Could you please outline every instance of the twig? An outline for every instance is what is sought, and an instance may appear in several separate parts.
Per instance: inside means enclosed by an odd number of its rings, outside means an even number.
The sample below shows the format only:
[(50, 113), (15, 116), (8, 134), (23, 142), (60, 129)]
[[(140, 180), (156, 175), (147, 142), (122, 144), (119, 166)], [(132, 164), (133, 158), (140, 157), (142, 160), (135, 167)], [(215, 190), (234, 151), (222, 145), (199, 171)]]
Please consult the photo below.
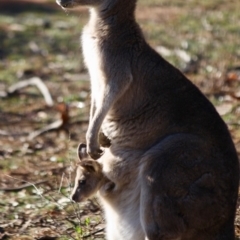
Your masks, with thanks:
[(96, 231), (82, 237), (83, 238), (87, 238), (96, 234), (100, 232), (104, 231), (105, 228), (100, 228), (102, 229), (96, 230)]
[(32, 221), (32, 219), (29, 219), (29, 220), (25, 222), (25, 223), (19, 231), (19, 232), (23, 233), (28, 227), (30, 225)]
[(55, 109), (60, 112), (61, 116), (62, 117), (58, 120), (44, 127), (39, 130), (34, 131), (34, 132), (29, 134), (28, 139), (29, 140), (31, 140), (36, 137), (47, 132), (51, 131), (62, 130), (60, 129), (67, 131), (68, 126), (69, 122), (69, 109), (67, 104), (63, 103), (60, 103), (55, 106)]
[(238, 122), (227, 122), (226, 121), (227, 125), (236, 126), (240, 126), (240, 123)]
[(6, 136), (10, 135), (5, 131), (0, 129), (0, 135)]
[(48, 89), (42, 80), (38, 77), (34, 77), (27, 80), (21, 81), (9, 87), (8, 91), (8, 95), (11, 94), (15, 93), (18, 90), (25, 87), (32, 85), (34, 85), (39, 89), (43, 96), (45, 100), (47, 105), (49, 106), (53, 106), (54, 104), (53, 100), (50, 93)]
[(41, 135), (47, 132), (60, 129), (63, 127), (63, 120), (61, 119), (58, 120), (46, 126), (41, 129), (35, 131), (29, 134), (30, 135), (26, 138), (29, 140), (32, 140), (40, 135)]
[(61, 190), (64, 178), (65, 174), (63, 173), (61, 178), (61, 182), (59, 187), (58, 192), (61, 193)]
[(39, 181), (35, 183), (28, 182), (24, 181), (27, 183), (20, 186), (9, 188), (8, 187), (4, 188), (0, 188), (0, 191), (19, 191), (29, 187), (33, 187), (37, 185), (39, 185), (48, 181), (49, 180), (43, 180)]
[(66, 216), (66, 220), (70, 223), (75, 227), (79, 226), (77, 225), (79, 224), (75, 222), (67, 217)]
[(0, 136), (8, 137), (9, 136), (14, 137), (25, 136), (28, 134), (23, 132), (24, 133), (10, 133), (6, 131), (0, 129)]

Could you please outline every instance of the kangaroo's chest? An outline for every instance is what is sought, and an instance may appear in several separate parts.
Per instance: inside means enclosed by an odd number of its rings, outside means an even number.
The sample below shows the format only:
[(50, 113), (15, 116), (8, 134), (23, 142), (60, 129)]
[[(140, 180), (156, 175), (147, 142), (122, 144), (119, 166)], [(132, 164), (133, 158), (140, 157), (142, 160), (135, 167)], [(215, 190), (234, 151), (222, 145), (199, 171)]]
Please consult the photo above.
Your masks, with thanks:
[(104, 88), (106, 80), (105, 79), (102, 64), (102, 55), (100, 52), (99, 46), (98, 39), (93, 36), (89, 32), (87, 28), (83, 30), (82, 39), (82, 47), (84, 59), (85, 64), (88, 69), (90, 75), (91, 87), (91, 91), (92, 95), (95, 100), (96, 104), (98, 101), (98, 97), (100, 97), (103, 88)]

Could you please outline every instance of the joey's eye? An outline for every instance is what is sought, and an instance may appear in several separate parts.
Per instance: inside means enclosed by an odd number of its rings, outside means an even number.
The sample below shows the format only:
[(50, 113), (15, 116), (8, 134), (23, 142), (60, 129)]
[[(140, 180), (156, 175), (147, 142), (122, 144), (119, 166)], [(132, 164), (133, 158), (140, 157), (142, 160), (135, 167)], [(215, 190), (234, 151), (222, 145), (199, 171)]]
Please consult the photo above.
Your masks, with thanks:
[(87, 182), (86, 181), (84, 178), (83, 180), (79, 180), (79, 185), (83, 185)]

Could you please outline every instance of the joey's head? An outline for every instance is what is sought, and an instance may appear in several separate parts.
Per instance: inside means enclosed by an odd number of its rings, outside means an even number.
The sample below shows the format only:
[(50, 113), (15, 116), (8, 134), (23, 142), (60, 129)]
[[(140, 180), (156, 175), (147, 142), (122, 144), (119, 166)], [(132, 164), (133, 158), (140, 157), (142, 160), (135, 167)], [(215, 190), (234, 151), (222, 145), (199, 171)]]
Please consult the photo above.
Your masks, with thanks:
[(115, 185), (115, 184), (108, 179), (106, 177), (103, 173), (102, 166), (98, 161), (91, 159), (87, 153), (86, 148), (86, 144), (82, 143), (78, 145), (77, 154), (78, 152), (79, 161), (77, 169), (75, 181), (75, 185), (71, 195), (71, 199), (76, 202), (81, 202), (94, 195), (101, 187), (101, 192), (105, 194), (110, 192), (114, 189)]
[(82, 160), (78, 165), (75, 182), (75, 184), (74, 188), (72, 192), (71, 199), (76, 202), (80, 202), (83, 201), (92, 196), (98, 191), (101, 186), (102, 181), (104, 177), (102, 173), (102, 166), (97, 161), (93, 160)]
[(80, 202), (85, 200), (95, 194), (98, 190), (100, 186), (101, 181), (103, 177), (102, 169), (102, 165), (98, 162), (90, 158), (88, 154), (87, 153), (86, 144), (82, 143), (80, 143), (78, 147), (77, 152), (79, 159), (78, 165), (76, 173), (75, 184), (74, 188), (72, 192), (71, 199), (76, 202)]

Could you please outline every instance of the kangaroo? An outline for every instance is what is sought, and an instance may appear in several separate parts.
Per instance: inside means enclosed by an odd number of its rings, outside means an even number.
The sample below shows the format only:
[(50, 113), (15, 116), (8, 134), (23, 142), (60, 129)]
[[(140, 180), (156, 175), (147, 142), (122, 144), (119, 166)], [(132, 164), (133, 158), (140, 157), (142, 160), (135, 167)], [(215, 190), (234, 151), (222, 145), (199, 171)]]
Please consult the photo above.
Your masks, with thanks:
[[(177, 69), (160, 56), (157, 52), (148, 45), (136, 20), (134, 14), (137, 0), (57, 0), (58, 4), (65, 8), (70, 8), (80, 5), (90, 7), (90, 20), (84, 28), (82, 36), (82, 45), (84, 58), (90, 74), (92, 98), (89, 127), (86, 135), (87, 151), (93, 159), (99, 159), (103, 167), (102, 171), (107, 178), (114, 183), (119, 191), (119, 201), (113, 198), (111, 208), (104, 206), (106, 214), (107, 229), (114, 229), (118, 234), (114, 235), (113, 231), (107, 230), (107, 239), (112, 239), (187, 240), (234, 240), (234, 222), (238, 192), (239, 172), (238, 157), (232, 140), (226, 125), (213, 106), (194, 84), (193, 84)], [(100, 146), (99, 137), (102, 131), (111, 144), (110, 148), (105, 148), (103, 154)]]
[(102, 195), (105, 196), (107, 195), (109, 191), (113, 190), (114, 186), (114, 183), (113, 183), (103, 174), (102, 169), (102, 165), (98, 162), (89, 158), (89, 157), (86, 153), (86, 145), (84, 144), (80, 144), (78, 148), (78, 152), (80, 161), (79, 161), (77, 169), (77, 172), (75, 180), (75, 185), (73, 190), (72, 191), (71, 199), (76, 202), (81, 202), (86, 200), (94, 195), (100, 190)]

